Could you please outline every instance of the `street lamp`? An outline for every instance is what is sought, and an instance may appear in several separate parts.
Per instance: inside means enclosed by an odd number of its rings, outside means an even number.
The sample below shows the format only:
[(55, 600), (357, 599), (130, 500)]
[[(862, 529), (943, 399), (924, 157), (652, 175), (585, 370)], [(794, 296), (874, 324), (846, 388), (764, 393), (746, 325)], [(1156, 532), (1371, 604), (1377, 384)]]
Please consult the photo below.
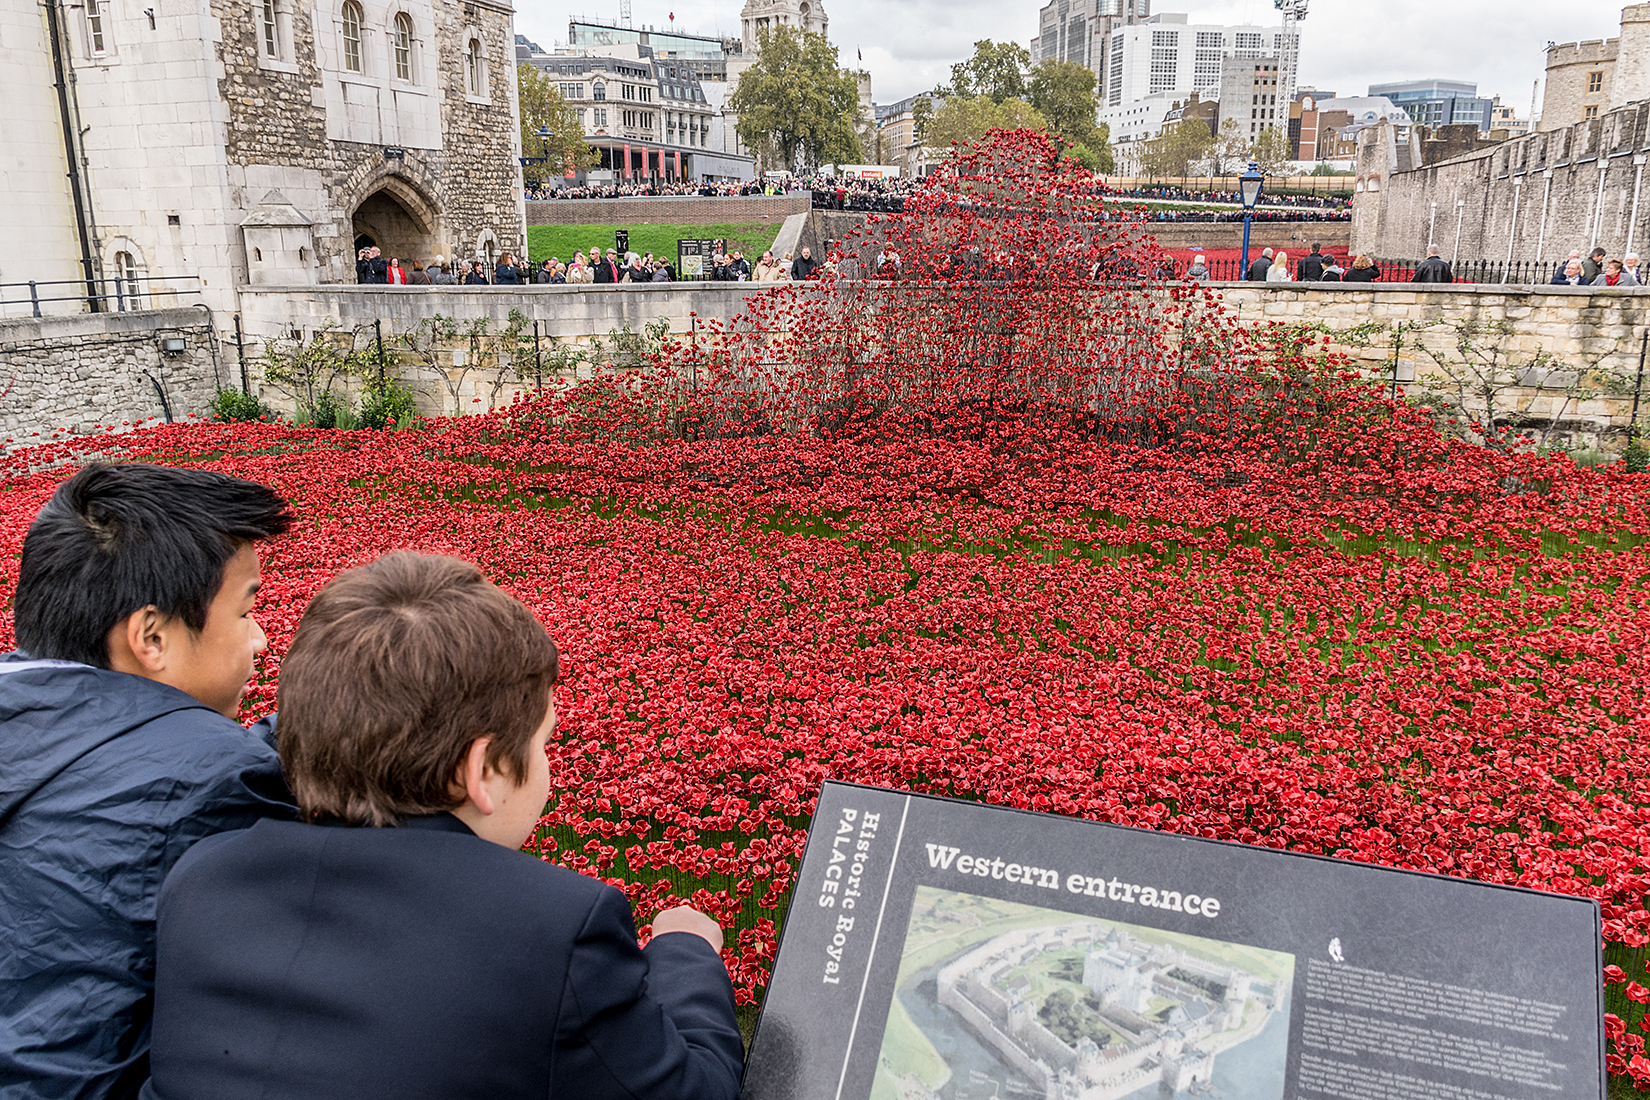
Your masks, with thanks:
[(1252, 214), (1262, 189), (1264, 177), (1259, 171), (1257, 162), (1251, 161), (1246, 172), (1239, 179), (1241, 199), (1244, 211), (1244, 229), (1241, 264), (1240, 280), (1246, 279), (1249, 268), (1249, 249)]

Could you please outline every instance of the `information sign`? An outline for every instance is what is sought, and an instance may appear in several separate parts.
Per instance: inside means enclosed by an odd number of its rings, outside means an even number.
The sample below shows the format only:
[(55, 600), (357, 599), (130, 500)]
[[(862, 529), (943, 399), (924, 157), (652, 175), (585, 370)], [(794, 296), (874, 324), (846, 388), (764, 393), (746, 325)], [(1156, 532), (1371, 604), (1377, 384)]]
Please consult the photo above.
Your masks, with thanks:
[(713, 257), (726, 251), (726, 239), (678, 239), (677, 271), (679, 279), (709, 279), (712, 273)]
[(886, 790), (827, 782), (821, 793), (745, 1075), (744, 1100), (1156, 1100), (1202, 1097), (1224, 1100), (1596, 1100), (1604, 1095), (1600, 908), (1591, 900)]

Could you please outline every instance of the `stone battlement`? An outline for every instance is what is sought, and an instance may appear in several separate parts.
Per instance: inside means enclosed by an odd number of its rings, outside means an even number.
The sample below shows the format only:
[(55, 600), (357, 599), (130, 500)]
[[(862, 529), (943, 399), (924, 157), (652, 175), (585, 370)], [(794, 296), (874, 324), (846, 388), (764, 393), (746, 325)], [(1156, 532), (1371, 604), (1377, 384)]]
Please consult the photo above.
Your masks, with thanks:
[(1548, 69), (1561, 65), (1617, 60), (1619, 48), (1619, 37), (1603, 40), (1591, 40), (1561, 44), (1548, 49), (1547, 64)]

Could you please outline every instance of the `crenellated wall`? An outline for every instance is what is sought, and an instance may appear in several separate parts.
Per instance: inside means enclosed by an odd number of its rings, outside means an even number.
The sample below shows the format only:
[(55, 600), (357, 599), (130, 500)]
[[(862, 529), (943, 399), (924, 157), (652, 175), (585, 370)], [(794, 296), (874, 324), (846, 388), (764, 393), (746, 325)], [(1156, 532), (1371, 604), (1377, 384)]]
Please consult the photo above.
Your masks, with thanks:
[(1536, 133), (1489, 149), (1411, 171), (1394, 171), (1392, 128), (1383, 123), (1360, 134), (1358, 180), (1355, 191), (1352, 247), (1359, 252), (1392, 259), (1424, 256), (1430, 236), (1445, 258), (1559, 261), (1573, 248), (1588, 253), (1596, 244), (1617, 258), (1629, 251), (1650, 252), (1650, 194), (1645, 191), (1644, 171), (1650, 148), (1650, 102), (1639, 102), (1566, 128)]

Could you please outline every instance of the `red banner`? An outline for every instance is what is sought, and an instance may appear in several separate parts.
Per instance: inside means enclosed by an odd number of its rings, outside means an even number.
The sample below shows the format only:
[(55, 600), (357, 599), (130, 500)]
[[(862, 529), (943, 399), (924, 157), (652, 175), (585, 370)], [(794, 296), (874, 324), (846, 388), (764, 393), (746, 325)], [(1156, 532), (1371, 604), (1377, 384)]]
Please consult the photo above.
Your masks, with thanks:
[(681, 154), (679, 150), (673, 152), (675, 177), (679, 181), (682, 177)]
[(573, 154), (570, 152), (567, 157), (565, 174), (565, 178), (573, 180), (576, 176)]
[(624, 146), (624, 178), (628, 179), (631, 178), (631, 149), (627, 142)]

